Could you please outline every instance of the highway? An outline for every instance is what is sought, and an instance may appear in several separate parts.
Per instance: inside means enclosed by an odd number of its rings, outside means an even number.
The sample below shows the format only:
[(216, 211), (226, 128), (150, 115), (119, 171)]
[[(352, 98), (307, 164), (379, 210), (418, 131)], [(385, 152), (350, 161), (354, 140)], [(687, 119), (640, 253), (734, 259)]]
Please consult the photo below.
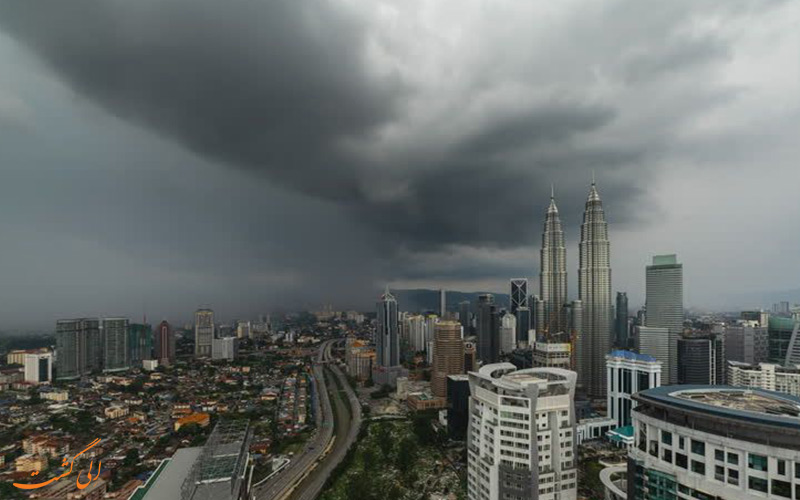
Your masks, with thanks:
[(331, 346), (335, 341), (331, 340), (325, 342), (320, 346), (317, 359), (313, 368), (313, 378), (316, 389), (317, 398), (315, 398), (315, 419), (317, 431), (314, 437), (307, 445), (302, 454), (298, 454), (293, 457), (291, 463), (281, 472), (269, 480), (254, 487), (250, 497), (254, 500), (278, 500), (284, 498), (288, 493), (301, 478), (321, 457), (332, 438), (334, 430), (333, 425), (334, 420), (331, 405), (323, 371), (325, 361), (331, 357)]
[[(332, 364), (329, 367), (339, 381), (347, 397), (347, 403), (337, 394), (337, 402), (340, 416), (344, 412), (344, 417), (350, 422), (346, 429), (341, 429), (341, 435), (346, 435), (345, 439), (341, 439), (339, 431), (330, 454), (311, 472), (303, 483), (291, 496), (291, 500), (315, 500), (322, 490), (328, 478), (345, 457), (349, 449), (357, 440), (362, 420), (361, 405), (343, 373), (338, 366)], [(345, 404), (349, 404), (351, 411), (351, 415), (346, 414)], [(336, 386), (332, 382), (331, 387)]]
[[(315, 402), (317, 433), (302, 453), (295, 456), (289, 466), (269, 480), (253, 488), (251, 495), (252, 500), (314, 500), (319, 494), (327, 479), (336, 467), (344, 458), (349, 448), (357, 438), (362, 420), (360, 403), (342, 371), (333, 363), (334, 359), (331, 353), (332, 345), (341, 340), (329, 340), (321, 344), (313, 370), (318, 397)], [(326, 366), (340, 383), (347, 397), (346, 403), (333, 380), (327, 385), (325, 374)], [(337, 417), (335, 421), (330, 394), (334, 394)], [(351, 412), (347, 411), (345, 404), (350, 404)]]

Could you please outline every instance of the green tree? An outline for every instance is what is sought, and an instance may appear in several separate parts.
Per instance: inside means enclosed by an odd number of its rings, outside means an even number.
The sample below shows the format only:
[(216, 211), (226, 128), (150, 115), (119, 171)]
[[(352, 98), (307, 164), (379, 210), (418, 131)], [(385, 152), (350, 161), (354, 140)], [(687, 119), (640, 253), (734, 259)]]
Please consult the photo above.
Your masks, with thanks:
[(400, 471), (405, 474), (410, 470), (416, 458), (417, 452), (417, 444), (412, 438), (407, 437), (402, 440), (398, 446), (398, 454), (396, 464)]
[(128, 467), (132, 467), (136, 465), (139, 461), (140, 457), (139, 456), (139, 452), (138, 448), (131, 448), (127, 450), (125, 457), (123, 461), (123, 466)]

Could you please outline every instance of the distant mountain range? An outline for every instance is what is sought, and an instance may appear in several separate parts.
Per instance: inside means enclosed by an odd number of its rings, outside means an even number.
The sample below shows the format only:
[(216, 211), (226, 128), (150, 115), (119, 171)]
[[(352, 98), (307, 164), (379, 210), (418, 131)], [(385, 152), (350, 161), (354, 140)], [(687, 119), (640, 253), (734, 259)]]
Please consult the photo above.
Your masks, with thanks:
[[(392, 289), (391, 292), (396, 298), (398, 302), (398, 309), (402, 311), (415, 312), (420, 313), (428, 311), (438, 314), (439, 310), (439, 290), (421, 289)], [(509, 304), (509, 294), (505, 294), (488, 292), (472, 292), (446, 291), (446, 304), (447, 310), (457, 312), (459, 307), (459, 303), (463, 301), (469, 301), (473, 308), (477, 301), (478, 296), (485, 293), (492, 293), (495, 299), (495, 303), (501, 308), (508, 308)]]

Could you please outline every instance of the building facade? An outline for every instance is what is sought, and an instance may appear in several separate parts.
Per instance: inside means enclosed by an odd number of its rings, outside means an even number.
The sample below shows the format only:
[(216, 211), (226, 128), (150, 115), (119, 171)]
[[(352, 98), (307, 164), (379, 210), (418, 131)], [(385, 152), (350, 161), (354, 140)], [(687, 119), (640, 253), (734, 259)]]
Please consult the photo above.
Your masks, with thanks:
[(727, 383), (732, 386), (739, 387), (755, 388), (784, 393), (800, 397), (800, 365), (788, 367), (768, 363), (750, 364), (733, 361), (729, 361), (727, 365)]
[(662, 383), (667, 384), (668, 376), (666, 372), (669, 368), (670, 331), (666, 328), (658, 328), (642, 326), (636, 326), (634, 329), (634, 344), (636, 352), (641, 354), (650, 356), (661, 363), (661, 377)]
[(129, 347), (129, 320), (126, 318), (104, 318), (100, 323), (100, 328), (102, 343), (102, 368), (103, 372), (123, 371), (130, 368)]
[(574, 396), (577, 376), (574, 372), (553, 368), (536, 368), (518, 371), (511, 363), (498, 363), (483, 366), (480, 371), (469, 373), (470, 395), (469, 407), (470, 421), (467, 437), (468, 465), (467, 499), (472, 500), (530, 499), (550, 500), (577, 500), (577, 462), (575, 436)]
[(400, 362), (398, 326), (398, 306), (396, 300), (387, 287), (385, 292), (376, 304), (377, 312), (376, 345), (377, 365), (381, 367), (389, 367), (398, 366)]
[(616, 421), (618, 427), (632, 426), (631, 411), (635, 406), (635, 402), (632, 397), (637, 392), (661, 386), (661, 371), (662, 363), (651, 356), (624, 350), (612, 351), (606, 358), (608, 395), (607, 402), (608, 416)]
[(238, 345), (239, 339), (236, 337), (226, 337), (222, 338), (216, 338), (212, 339), (212, 360), (225, 360), (232, 361), (237, 357), (238, 351)]
[(129, 366), (141, 366), (142, 360), (153, 359), (153, 349), (154, 343), (152, 327), (148, 324), (134, 324), (129, 324), (128, 347)]
[(436, 325), (435, 334), (435, 345), (433, 351), (433, 367), (431, 377), (431, 386), (434, 397), (447, 398), (447, 376), (452, 375), (462, 374), (464, 369), (464, 342), (461, 336), (461, 324), (453, 321), (441, 321)]
[(202, 308), (195, 311), (195, 356), (202, 357), (211, 357), (212, 353), (212, 341), (214, 337), (214, 312), (210, 309)]
[(725, 353), (725, 344), (722, 336), (710, 335), (701, 337), (689, 337), (678, 339), (678, 384), (707, 385), (721, 385), (725, 383), (726, 374)]
[(572, 360), (572, 345), (569, 343), (555, 342), (536, 342), (532, 347), (532, 367), (550, 367), (571, 370)]
[(579, 250), (579, 269), (578, 276), (579, 298), (582, 303), (582, 326), (575, 341), (579, 344), (577, 364), (579, 383), (590, 397), (599, 398), (606, 398), (605, 356), (611, 349), (612, 310), (610, 252), (610, 243), (608, 237), (608, 229), (601, 200), (593, 181), (585, 207), (581, 231)]
[(516, 348), (517, 344), (516, 334), (517, 332), (516, 321), (516, 317), (508, 311), (501, 317), (500, 336), (500, 351), (504, 354), (509, 354)]
[(745, 323), (726, 326), (724, 332), (726, 360), (755, 364), (767, 362), (768, 358), (768, 327), (755, 324), (749, 324)]
[(494, 363), (499, 360), (500, 350), (500, 322), (499, 313), (492, 294), (483, 294), (478, 297), (477, 319), (478, 357), (484, 364)]
[(683, 331), (683, 271), (682, 264), (678, 263), (676, 255), (654, 255), (652, 265), (646, 267), (646, 313), (645, 323), (647, 327), (667, 328), (669, 332), (669, 361), (663, 365), (663, 376), (666, 384), (673, 384), (678, 383), (677, 367), (678, 363), (678, 340)]
[(643, 391), (634, 396), (638, 405), (633, 411), (635, 445), (629, 450), (627, 499), (631, 500), (670, 499), (796, 499), (800, 490), (800, 398), (759, 389), (745, 390), (715, 386), (670, 386)]
[(168, 322), (164, 320), (158, 326), (155, 333), (155, 339), (154, 354), (160, 365), (165, 366), (169, 366), (175, 362), (175, 339), (174, 334)]
[(528, 282), (527, 278), (514, 278), (510, 280), (510, 310), (512, 314), (515, 314), (520, 307), (528, 307)]
[(617, 292), (616, 296), (615, 319), (615, 338), (614, 345), (619, 349), (625, 350), (632, 347), (629, 338), (629, 319), (628, 298), (626, 292)]
[(49, 383), (53, 381), (53, 354), (49, 352), (41, 353), (26, 354), (24, 360), (24, 381), (36, 384)]

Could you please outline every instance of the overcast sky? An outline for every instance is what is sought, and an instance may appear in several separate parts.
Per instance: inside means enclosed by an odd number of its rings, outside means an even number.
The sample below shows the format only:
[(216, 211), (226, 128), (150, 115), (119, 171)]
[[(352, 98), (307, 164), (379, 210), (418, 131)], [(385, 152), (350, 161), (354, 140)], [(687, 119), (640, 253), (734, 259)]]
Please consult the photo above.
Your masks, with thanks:
[(576, 296), (577, 244), (581, 214), (594, 170), (610, 226), (614, 290), (628, 290), (632, 305), (643, 302), (644, 268), (653, 254), (675, 252), (684, 264), (686, 306), (732, 306), (740, 293), (800, 289), (800, 1), (668, 1), (351, 0), (222, 2), (218, 0), (0, 0), (0, 328), (49, 327), (59, 317), (120, 314), (184, 320), (200, 305), (211, 305), (223, 319), (252, 316), (281, 307), (368, 307), (386, 281), (395, 286), (505, 291), (509, 277), (537, 277), (542, 224), (552, 182), (568, 240), (569, 295)]

